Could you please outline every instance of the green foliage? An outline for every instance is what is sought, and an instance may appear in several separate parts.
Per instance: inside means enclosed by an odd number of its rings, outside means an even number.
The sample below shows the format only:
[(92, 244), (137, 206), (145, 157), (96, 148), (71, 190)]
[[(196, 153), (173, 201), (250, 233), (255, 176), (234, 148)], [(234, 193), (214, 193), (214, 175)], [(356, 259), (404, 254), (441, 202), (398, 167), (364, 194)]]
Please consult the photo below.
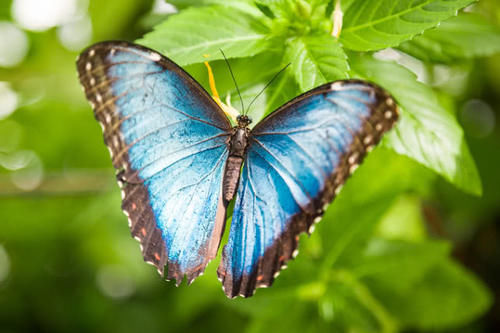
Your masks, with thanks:
[[(210, 20), (210, 32), (204, 31), (204, 41), (193, 39), (200, 27), (192, 31), (185, 28), (196, 17), (199, 21), (210, 8), (212, 17), (224, 16), (230, 11), (220, 7), (209, 6), (213, 1), (200, 2), (208, 7), (186, 10), (167, 20), (140, 42), (167, 51), (167, 55), (184, 64), (203, 61), (183, 53), (178, 54), (176, 41), (158, 37), (173, 31), (185, 34), (183, 47), (195, 47), (209, 40), (219, 47), (223, 47), (230, 57), (251, 57), (259, 53), (268, 53), (283, 64), (290, 63), (290, 69), (271, 86), (266, 97), (266, 114), (296, 95), (324, 83), (353, 76), (370, 80), (387, 88), (396, 98), (401, 109), (401, 120), (385, 141), (385, 146), (420, 163), (465, 191), (477, 195), (481, 195), (481, 181), (466, 144), (463, 132), (452, 111), (442, 105), (437, 93), (429, 86), (418, 81), (413, 73), (399, 64), (374, 59), (370, 55), (347, 54), (344, 50), (368, 51), (397, 46), (415, 56), (426, 37), (446, 49), (446, 36), (456, 35), (452, 29), (468, 29), (485, 40), (493, 40), (500, 35), (488, 24), (474, 16), (474, 27), (467, 27), (462, 20), (471, 21), (471, 16), (463, 14), (411, 41), (416, 36), (456, 14), (458, 10), (473, 2), (469, 0), (445, 1), (349, 1), (345, 6), (344, 27), (339, 41), (330, 36), (332, 1), (259, 0), (254, 2), (261, 16), (231, 10), (231, 20), (239, 22), (232, 36), (236, 38), (258, 34), (259, 38), (242, 47), (238, 42), (221, 45), (217, 41), (221, 36), (219, 30), (226, 31), (229, 21)], [(347, 184), (346, 188), (324, 219), (331, 222), (322, 224), (315, 240), (305, 246), (306, 252), (321, 269), (317, 274), (312, 267), (294, 273), (295, 281), (278, 280), (277, 285), (295, 289), (298, 297), (317, 302), (320, 317), (344, 330), (370, 331), (376, 329), (387, 332), (406, 327), (427, 328), (456, 326), (463, 323), (485, 309), (490, 301), (485, 288), (449, 260), (449, 243), (427, 240), (421, 218), (413, 218), (413, 228), (420, 230), (418, 238), (408, 232), (402, 239), (393, 239), (394, 233), (384, 236), (384, 230), (399, 229), (390, 226), (401, 224), (401, 219), (384, 220), (384, 224), (379, 223), (398, 195), (410, 189), (422, 191), (422, 184), (434, 180), (430, 173), (417, 167), (408, 160), (396, 158), (387, 151), (379, 151), (369, 158), (360, 172)], [(251, 301), (252, 313), (257, 314), (252, 325), (253, 330), (275, 325), (272, 318), (261, 318), (263, 309), (276, 303), (265, 296), (282, 298), (278, 292), (271, 291)], [(480, 46), (472, 36), (467, 47), (449, 49), (447, 53), (434, 52), (443, 56), (454, 54), (454, 60), (489, 54), (496, 51), (496, 46)], [(446, 293), (455, 294), (449, 305), (453, 310), (467, 308), (460, 318), (454, 318), (435, 306)], [(406, 312), (392, 307), (392, 300), (415, 298), (415, 290), (421, 291), (415, 306), (406, 306)], [(311, 310), (310, 306), (286, 307), (285, 312), (297, 313), (297, 321)], [(449, 287), (436, 292), (431, 284), (449, 278)], [(440, 61), (424, 48), (420, 53), (428, 55), (427, 61)], [(391, 296), (377, 294), (386, 285)], [(256, 27), (259, 21), (263, 27), (241, 30), (239, 26)], [(301, 287), (302, 276), (309, 276)], [(291, 320), (289, 330), (297, 324)], [(240, 83), (256, 85), (240, 79)], [(410, 183), (400, 180), (418, 179)], [(465, 306), (469, 297), (472, 306)], [(395, 187), (394, 178), (401, 181)], [(249, 2), (237, 1), (238, 6)], [(310, 282), (310, 275), (318, 277)], [(354, 221), (352, 212), (358, 212)], [(247, 49), (254, 42), (259, 44)], [(418, 200), (412, 203), (417, 208)]]
[[(473, 1), (459, 0), (342, 0), (344, 27), (339, 38), (331, 37), (334, 0), (175, 0), (179, 13), (168, 15), (150, 32), (136, 32), (137, 25), (153, 2), (89, 0), (89, 11), (95, 40), (140, 38), (138, 42), (159, 50), (184, 67), (205, 87), (209, 87), (204, 61), (211, 61), (221, 97), (230, 96), (235, 107), (239, 105), (233, 84), (219, 49), (223, 49), (230, 60), (246, 106), (283, 65), (292, 65), (272, 83), (250, 111), (254, 123), (295, 96), (325, 82), (355, 77), (373, 81), (391, 92), (400, 106), (401, 120), (350, 179), (311, 236), (301, 236), (299, 256), (281, 274), (272, 288), (259, 290), (251, 299), (226, 300), (215, 275), (217, 261), (211, 262), (205, 275), (188, 287), (161, 282), (153, 268), (144, 264), (138, 246), (130, 237), (125, 217), (120, 213), (120, 194), (113, 184), (113, 173), (101, 134), (77, 84), (74, 65), (75, 53), (63, 49), (54, 30), (29, 35), (31, 48), (25, 64), (11, 70), (0, 69), (1, 80), (9, 82), (21, 98), (19, 110), (0, 123), (0, 213), (4, 222), (0, 234), (0, 250), (9, 254), (11, 271), (6, 280), (0, 279), (0, 330), (13, 331), (80, 331), (107, 332), (117, 330), (121, 332), (206, 331), (221, 330), (256, 332), (359, 332), (440, 331), (457, 332), (484, 315), (494, 300), (482, 281), (453, 258), (458, 238), (462, 241), (498, 212), (500, 178), (497, 168), (500, 152), (498, 127), (484, 142), (470, 136), (462, 127), (461, 104), (481, 87), (500, 86), (498, 58), (475, 65), (478, 58), (500, 51), (500, 29), (480, 14), (459, 11)], [(43, 168), (43, 180), (35, 190), (25, 191), (16, 186), (17, 173), (6, 167), (8, 159), (27, 151), (35, 154)], [(465, 92), (449, 97), (432, 78), (436, 66), (452, 71), (457, 68), (468, 73)], [(392, 62), (371, 51), (394, 47), (405, 60), (410, 54), (427, 72), (417, 77), (404, 61)], [(9, 19), (10, 9), (1, 4), (1, 19)], [(478, 248), (487, 248), (485, 237)], [(131, 285), (129, 294), (118, 294)], [(472, 154), (479, 160), (477, 169)]]
[(398, 46), (403, 51), (417, 58), (427, 62), (444, 63), (451, 63), (476, 57), (487, 56), (500, 52), (500, 28), (486, 21), (481, 15), (470, 13), (465, 13), (442, 22), (438, 29), (431, 29), (427, 31), (422, 35), (415, 38)]
[(428, 29), (436, 26), (442, 21), (458, 13), (456, 12), (475, 1), (473, 0), (421, 0), (417, 1), (409, 0), (394, 1), (390, 0), (381, 0), (377, 1), (354, 1), (345, 14), (344, 20), (345, 24), (341, 40), (345, 47), (357, 51), (371, 51), (396, 46)]
[(354, 72), (369, 80), (379, 83), (390, 91), (397, 100), (401, 108), (401, 117), (394, 131), (389, 134), (387, 144), (397, 152), (408, 156), (437, 172), (461, 189), (470, 193), (479, 195), (481, 191), (481, 183), (473, 161), (468, 153), (462, 130), (452, 113), (445, 109), (441, 104), (435, 92), (428, 86), (417, 81), (416, 77), (413, 73), (396, 63), (382, 62), (372, 58), (360, 57), (352, 57), (351, 62)]
[[(260, 0), (255, 2), (264, 15), (250, 15), (247, 10), (238, 10), (237, 6), (250, 6), (250, 2), (241, 0), (222, 7), (217, 0), (207, 0), (197, 3), (198, 8), (189, 8), (170, 18), (156, 27), (154, 32), (147, 34), (139, 42), (156, 49), (163, 51), (181, 65), (197, 63), (207, 60), (202, 55), (210, 55), (210, 60), (222, 59), (219, 49), (224, 49), (228, 57), (249, 57), (261, 53), (272, 52), (283, 64), (290, 63), (292, 74), (298, 86), (298, 90), (284, 94), (274, 87), (270, 91), (268, 105), (277, 106), (287, 101), (284, 97), (291, 97), (326, 82), (348, 78), (349, 67), (353, 67), (353, 74), (373, 81), (387, 88), (397, 99), (402, 109), (401, 121), (386, 143), (397, 152), (406, 155), (427, 166), (464, 191), (477, 195), (481, 194), (481, 183), (472, 158), (469, 153), (460, 127), (450, 112), (440, 105), (435, 92), (429, 87), (418, 82), (412, 73), (398, 65), (377, 61), (368, 57), (360, 57), (354, 54), (349, 59), (342, 48), (365, 51), (397, 46), (443, 21), (471, 2), (467, 0), (444, 1), (440, 0), (412, 1), (399, 1), (385, 0), (380, 2), (348, 1), (344, 20), (344, 28), (339, 41), (330, 36), (331, 20), (328, 14), (329, 1)], [(489, 39), (500, 36), (484, 22), (484, 39)], [(282, 86), (290, 80), (281, 79), (274, 84)], [(183, 6), (190, 4), (181, 0)], [(435, 34), (443, 29), (437, 28)]]

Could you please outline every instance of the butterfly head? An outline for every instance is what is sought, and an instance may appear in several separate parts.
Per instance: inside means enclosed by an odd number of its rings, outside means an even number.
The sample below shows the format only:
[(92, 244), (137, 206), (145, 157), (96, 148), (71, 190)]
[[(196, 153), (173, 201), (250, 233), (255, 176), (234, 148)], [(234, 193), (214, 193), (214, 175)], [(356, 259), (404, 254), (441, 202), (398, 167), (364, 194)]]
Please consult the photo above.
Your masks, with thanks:
[(238, 115), (237, 118), (238, 127), (241, 128), (245, 128), (249, 126), (252, 122), (252, 119), (246, 115)]

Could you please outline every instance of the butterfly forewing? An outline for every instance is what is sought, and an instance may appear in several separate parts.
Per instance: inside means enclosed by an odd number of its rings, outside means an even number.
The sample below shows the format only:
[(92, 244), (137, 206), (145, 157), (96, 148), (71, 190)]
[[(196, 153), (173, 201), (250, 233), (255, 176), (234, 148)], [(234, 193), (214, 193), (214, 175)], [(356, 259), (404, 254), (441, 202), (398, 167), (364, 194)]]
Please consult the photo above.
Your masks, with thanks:
[(163, 275), (164, 265), (168, 264), (167, 278), (176, 280), (179, 284), (185, 275), (190, 282), (203, 271), (208, 261), (216, 256), (225, 217), (225, 208), (222, 204), (221, 187), (224, 167), (228, 152), (227, 141), (232, 126), (221, 110), (204, 89), (174, 63), (152, 50), (127, 42), (104, 42), (92, 46), (82, 53), (77, 62), (80, 80), (97, 119), (103, 128), (105, 142), (108, 146), (122, 191), (123, 201), (122, 207), (129, 219), (132, 235), (140, 241), (145, 261), (153, 263)]
[(337, 81), (317, 88), (289, 102), (256, 125), (252, 132), (235, 205), (229, 239), (223, 251), (223, 258), (218, 271), (228, 297), (253, 295), (255, 288), (269, 286), (282, 268), (296, 253), (300, 233), (308, 231), (321, 217), (326, 207), (334, 198), (350, 174), (354, 172), (365, 156), (379, 141), (384, 133), (392, 127), (398, 116), (397, 107), (391, 96), (378, 86), (361, 81)]

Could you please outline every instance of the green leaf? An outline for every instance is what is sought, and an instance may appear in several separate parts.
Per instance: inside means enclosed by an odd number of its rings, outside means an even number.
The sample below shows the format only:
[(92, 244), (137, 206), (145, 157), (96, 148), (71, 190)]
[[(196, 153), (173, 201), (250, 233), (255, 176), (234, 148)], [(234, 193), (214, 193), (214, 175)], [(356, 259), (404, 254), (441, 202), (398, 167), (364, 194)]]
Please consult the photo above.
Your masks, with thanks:
[(428, 30), (422, 35), (400, 45), (399, 49), (417, 58), (427, 62), (450, 63), (471, 58), (489, 56), (500, 51), (500, 28), (490, 23), (481, 15), (469, 13), (463, 13), (444, 22), (437, 28)]
[(199, 6), (203, 6), (218, 5), (234, 9), (248, 13), (257, 16), (261, 15), (260, 11), (258, 10), (251, 0), (234, 0), (230, 1), (224, 0), (169, 0), (168, 2), (174, 6), (179, 9), (184, 9), (190, 7)]
[(298, 84), (302, 92), (304, 92), (327, 82), (347, 78), (348, 76), (347, 72), (349, 68), (347, 61), (347, 57), (339, 43), (333, 37), (326, 35), (317, 35), (313, 36), (302, 37), (291, 40), (287, 46), (285, 53), (285, 60), (291, 63), (291, 68)]
[(410, 39), (428, 29), (438, 25), (442, 21), (456, 14), (458, 10), (475, 1), (473, 0), (401, 0), (397, 1), (391, 0), (368, 1), (364, 0), (355, 0), (345, 13), (343, 30), (340, 37), (342, 44), (347, 48), (358, 51), (366, 51), (377, 50), (398, 45), (402, 42)]
[(354, 258), (350, 263), (350, 269), (354, 275), (360, 278), (378, 279), (386, 282), (391, 285), (392, 290), (404, 291), (412, 288), (415, 283), (422, 279), (425, 274), (439, 262), (447, 257), (451, 248), (447, 242), (437, 241), (426, 241), (417, 243), (404, 241), (387, 240), (376, 238), (371, 240), (362, 256)]
[(480, 179), (474, 163), (468, 151), (462, 130), (454, 116), (440, 105), (437, 95), (432, 89), (416, 80), (416, 76), (410, 71), (395, 63), (379, 61), (369, 57), (351, 57), (351, 64), (355, 72), (366, 79), (376, 82), (387, 89), (396, 99), (400, 107), (400, 119), (395, 129), (390, 132), (385, 143), (399, 153), (410, 157), (438, 173), (457, 187), (471, 194), (480, 195), (482, 191)]
[[(268, 30), (257, 18), (239, 11), (232, 10), (219, 6), (186, 9), (177, 15), (171, 16), (164, 22), (156, 27), (154, 31), (145, 35), (145, 37), (137, 42), (160, 51), (168, 56), (181, 66), (189, 64), (215, 60), (224, 58), (219, 49), (223, 49), (228, 58), (252, 56), (266, 50), (269, 44), (267, 36)], [(203, 56), (209, 54), (209, 59)]]
[(458, 327), (470, 322), (480, 316), (491, 306), (492, 300), (491, 294), (480, 280), (454, 262), (448, 259), (443, 261), (427, 272), (423, 278), (412, 286), (407, 292), (401, 293), (393, 290), (392, 281), (381, 281), (385, 286), (380, 289), (380, 285), (372, 289), (382, 301), (391, 314), (398, 318), (401, 324), (408, 328), (416, 328), (424, 330), (439, 329)]

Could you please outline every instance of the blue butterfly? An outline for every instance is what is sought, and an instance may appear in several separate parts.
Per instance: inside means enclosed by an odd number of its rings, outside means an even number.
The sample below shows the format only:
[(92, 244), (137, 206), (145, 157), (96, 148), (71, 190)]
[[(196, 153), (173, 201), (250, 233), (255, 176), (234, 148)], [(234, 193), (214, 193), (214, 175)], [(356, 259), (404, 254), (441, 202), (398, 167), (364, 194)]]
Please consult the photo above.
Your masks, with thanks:
[(357, 80), (338, 81), (320, 86), (290, 101), (259, 122), (253, 129), (248, 128), (251, 121), (245, 114), (238, 117), (237, 125), (233, 126), (219, 106), (195, 80), (172, 61), (150, 49), (126, 42), (101, 42), (85, 50), (76, 62), (80, 80), (104, 133), (104, 139), (110, 151), (123, 197), (122, 207), (128, 218), (132, 235), (140, 241), (144, 260), (156, 266), (159, 272), (179, 285), (185, 276), (189, 284), (203, 272), (208, 262), (216, 256), (224, 230), (228, 203), (236, 197), (228, 243), (224, 246), (218, 276), (228, 297), (251, 296), (256, 288), (270, 286), (279, 272), (297, 253), (299, 234), (310, 231), (348, 178), (385, 132), (393, 126), (398, 117), (398, 110), (393, 98), (383, 89), (373, 84)]

